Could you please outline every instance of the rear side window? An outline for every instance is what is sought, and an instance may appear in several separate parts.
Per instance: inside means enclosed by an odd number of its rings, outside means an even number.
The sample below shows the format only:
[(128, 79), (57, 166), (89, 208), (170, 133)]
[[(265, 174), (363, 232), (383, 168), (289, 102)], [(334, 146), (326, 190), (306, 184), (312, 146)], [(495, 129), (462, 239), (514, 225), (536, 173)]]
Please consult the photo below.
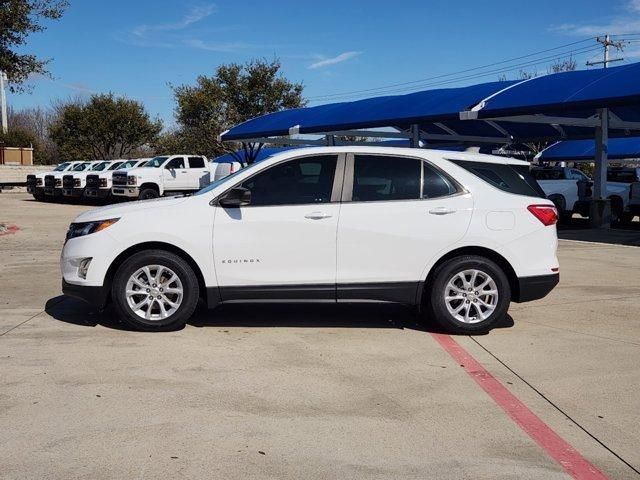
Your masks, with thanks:
[(526, 165), (514, 165), (455, 160), (450, 160), (455, 164), (467, 170), (493, 186), (499, 189), (512, 194), (537, 197), (546, 198), (546, 195), (533, 176)]
[(203, 158), (201, 157), (189, 157), (189, 167), (192, 168), (204, 168), (205, 166), (205, 162)]
[(354, 162), (354, 179), (352, 200), (361, 202), (374, 201), (405, 200), (420, 199), (421, 195), (420, 189), (421, 179), (421, 160), (412, 158), (371, 155), (355, 155)]
[(425, 162), (423, 162), (423, 185), (422, 198), (429, 199), (442, 197), (452, 195), (458, 192), (459, 190), (452, 180), (443, 173), (437, 170)]
[(610, 170), (607, 174), (607, 180), (613, 182), (628, 183), (632, 183), (638, 181), (635, 174), (635, 171), (631, 170)]

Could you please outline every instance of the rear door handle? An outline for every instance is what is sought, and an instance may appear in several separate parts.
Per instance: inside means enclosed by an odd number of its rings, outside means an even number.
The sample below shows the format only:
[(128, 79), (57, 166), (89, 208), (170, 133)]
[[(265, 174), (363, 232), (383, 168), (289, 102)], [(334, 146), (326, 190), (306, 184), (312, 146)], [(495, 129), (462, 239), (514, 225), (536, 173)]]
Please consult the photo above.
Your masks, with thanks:
[(318, 220), (323, 219), (330, 218), (333, 216), (331, 215), (323, 212), (315, 211), (317, 212), (312, 212), (305, 215), (305, 218), (309, 219)]
[(446, 207), (439, 207), (429, 210), (429, 213), (435, 215), (446, 215), (455, 213), (456, 211), (455, 209), (451, 209)]

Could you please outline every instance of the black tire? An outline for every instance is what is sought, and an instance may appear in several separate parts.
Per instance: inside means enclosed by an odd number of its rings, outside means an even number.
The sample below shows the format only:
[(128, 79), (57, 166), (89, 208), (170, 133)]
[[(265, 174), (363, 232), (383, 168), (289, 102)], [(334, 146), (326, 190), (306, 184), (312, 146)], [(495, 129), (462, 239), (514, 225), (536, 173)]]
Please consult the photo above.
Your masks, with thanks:
[(566, 201), (563, 195), (551, 195), (549, 198), (554, 204), (558, 212), (559, 222), (563, 224), (568, 224), (571, 220), (573, 212), (566, 210)]
[[(112, 285), (111, 293), (114, 307), (119, 317), (129, 325), (137, 330), (150, 331), (168, 331), (182, 328), (192, 315), (197, 306), (199, 298), (199, 286), (197, 277), (190, 265), (180, 256), (164, 250), (147, 250), (137, 253), (122, 262), (115, 275)], [(127, 284), (132, 275), (140, 269), (151, 265), (158, 265), (169, 269), (176, 274), (182, 285), (183, 293), (181, 302), (174, 313), (163, 319), (146, 319), (136, 314), (129, 304), (126, 297)], [(144, 299), (145, 295), (136, 298)], [(160, 306), (156, 304), (156, 312)]]
[(611, 205), (611, 224), (619, 224), (623, 223), (624, 209), (624, 205), (622, 199), (618, 197), (610, 197)]
[(46, 199), (44, 194), (42, 193), (34, 193), (33, 196), (36, 201), (45, 201)]
[(158, 191), (152, 188), (144, 188), (139, 192), (139, 196), (138, 198), (139, 200), (143, 200), (159, 198), (159, 196), (160, 196)]
[[(471, 255), (465, 255), (448, 260), (437, 267), (433, 275), (432, 280), (425, 291), (426, 313), (444, 329), (449, 332), (459, 334), (472, 334), (486, 331), (506, 317), (511, 298), (511, 288), (507, 277), (503, 270), (494, 262), (484, 257)], [(470, 323), (466, 323), (458, 319), (448, 310), (445, 295), (449, 281), (464, 270), (476, 270), (491, 278), (495, 284), (498, 295), (493, 312), (488, 315), (486, 319)], [(469, 300), (460, 300), (455, 306), (468, 303), (469, 307), (462, 307), (462, 312), (470, 311), (477, 318), (476, 302), (472, 305), (472, 297), (477, 300), (488, 299), (480, 295), (477, 299), (472, 292)]]

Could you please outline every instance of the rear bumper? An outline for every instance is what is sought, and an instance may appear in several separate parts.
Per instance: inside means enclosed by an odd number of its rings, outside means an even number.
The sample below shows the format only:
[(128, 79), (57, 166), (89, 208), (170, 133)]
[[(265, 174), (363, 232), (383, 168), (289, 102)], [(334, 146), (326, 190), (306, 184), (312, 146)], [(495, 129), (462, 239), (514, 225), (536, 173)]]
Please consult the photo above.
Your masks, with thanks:
[(551, 292), (555, 286), (559, 283), (559, 274), (552, 274), (550, 275), (524, 277), (518, 278), (518, 292), (514, 292), (515, 294), (512, 300), (519, 303), (541, 299)]
[(63, 279), (62, 282), (62, 291), (65, 295), (82, 300), (97, 308), (98, 310), (102, 310), (106, 305), (108, 297), (108, 289), (103, 286), (87, 286), (70, 284)]

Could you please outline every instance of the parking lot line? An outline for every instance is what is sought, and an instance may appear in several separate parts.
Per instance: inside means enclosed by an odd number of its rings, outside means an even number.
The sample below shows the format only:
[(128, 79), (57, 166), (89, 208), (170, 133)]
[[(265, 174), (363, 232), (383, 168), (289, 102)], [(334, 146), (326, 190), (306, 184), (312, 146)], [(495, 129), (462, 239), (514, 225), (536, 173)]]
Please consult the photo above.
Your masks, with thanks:
[(468, 352), (449, 335), (436, 333), (431, 333), (432, 336), (440, 345), (474, 380), (509, 416), (522, 429), (574, 478), (598, 480), (607, 479), (605, 475), (589, 462), (536, 415), (501, 383), (494, 377)]

